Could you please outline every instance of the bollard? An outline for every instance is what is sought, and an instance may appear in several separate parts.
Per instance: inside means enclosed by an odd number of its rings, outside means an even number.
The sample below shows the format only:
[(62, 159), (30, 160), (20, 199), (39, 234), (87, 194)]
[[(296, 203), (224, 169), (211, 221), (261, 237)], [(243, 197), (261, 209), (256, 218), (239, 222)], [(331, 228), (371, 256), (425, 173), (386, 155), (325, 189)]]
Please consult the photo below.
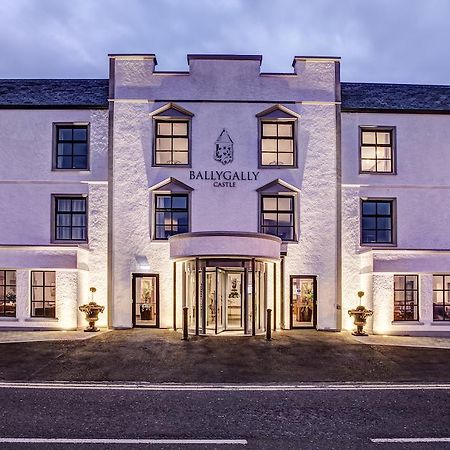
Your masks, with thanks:
[(271, 309), (267, 309), (267, 314), (266, 333), (266, 340), (268, 340), (268, 341), (272, 340), (272, 330), (271, 326), (272, 318), (272, 311)]
[(183, 307), (182, 327), (183, 333), (182, 340), (188, 340), (188, 307)]

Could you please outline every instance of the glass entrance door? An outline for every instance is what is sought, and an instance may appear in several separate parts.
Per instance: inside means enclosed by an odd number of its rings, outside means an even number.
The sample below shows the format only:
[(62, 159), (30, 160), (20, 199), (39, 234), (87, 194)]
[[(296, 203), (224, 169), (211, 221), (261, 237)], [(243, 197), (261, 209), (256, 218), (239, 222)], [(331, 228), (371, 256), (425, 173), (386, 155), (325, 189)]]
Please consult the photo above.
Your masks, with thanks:
[(290, 294), (291, 300), (291, 328), (301, 328), (316, 327), (316, 276), (291, 276)]
[(132, 274), (132, 297), (133, 311), (132, 316), (133, 322), (133, 326), (159, 327), (159, 284), (158, 275), (148, 274)]

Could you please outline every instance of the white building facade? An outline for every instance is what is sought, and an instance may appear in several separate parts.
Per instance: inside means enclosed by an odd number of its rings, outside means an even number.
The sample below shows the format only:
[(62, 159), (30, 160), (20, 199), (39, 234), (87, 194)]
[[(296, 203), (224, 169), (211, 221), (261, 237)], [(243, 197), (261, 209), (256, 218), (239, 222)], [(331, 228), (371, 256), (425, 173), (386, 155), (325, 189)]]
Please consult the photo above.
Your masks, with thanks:
[(444, 334), (450, 321), (450, 245), (446, 231), (446, 164), (449, 135), (450, 88), (440, 87), (339, 83), (340, 58), (295, 56), (291, 73), (262, 73), (260, 55), (188, 55), (189, 72), (157, 72), (155, 55), (110, 55), (110, 80), (0, 80), (0, 132), (2, 136), (0, 176), (0, 314), (0, 328), (73, 329), (84, 327), (83, 318), (77, 307), (91, 300), (90, 287), (95, 287), (94, 301), (106, 307), (98, 325), (112, 328), (151, 327), (180, 329), (185, 319), (191, 334), (221, 334), (258, 335), (269, 326), (274, 330), (300, 328), (336, 331), (353, 328), (347, 311), (358, 303), (357, 291), (364, 290), (363, 304), (375, 311), (367, 327), (375, 333), (402, 334)]

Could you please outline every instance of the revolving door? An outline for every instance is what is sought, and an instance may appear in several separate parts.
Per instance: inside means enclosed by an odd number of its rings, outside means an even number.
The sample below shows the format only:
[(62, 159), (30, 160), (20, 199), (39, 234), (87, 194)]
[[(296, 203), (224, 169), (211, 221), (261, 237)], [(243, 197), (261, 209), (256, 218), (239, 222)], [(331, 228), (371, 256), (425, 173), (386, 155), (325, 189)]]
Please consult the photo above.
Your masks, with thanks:
[(267, 286), (266, 263), (255, 259), (202, 259), (198, 258), (185, 262), (186, 288), (186, 305), (188, 309), (188, 325), (190, 333), (197, 334), (217, 334), (230, 331), (247, 335), (253, 335), (264, 333), (266, 320), (267, 298)]

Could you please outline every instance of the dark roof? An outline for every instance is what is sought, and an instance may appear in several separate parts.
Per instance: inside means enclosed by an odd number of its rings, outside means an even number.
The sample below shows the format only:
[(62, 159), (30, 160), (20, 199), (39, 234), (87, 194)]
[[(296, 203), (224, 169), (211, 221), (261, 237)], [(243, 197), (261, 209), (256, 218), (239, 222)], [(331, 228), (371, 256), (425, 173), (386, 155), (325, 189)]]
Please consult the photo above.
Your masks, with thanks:
[(42, 79), (38, 80), (28, 79), (11, 79), (5, 80), (0, 79), (0, 108), (108, 108), (108, 79)]
[[(13, 80), (0, 80), (0, 108), (108, 108), (108, 79), (43, 79), (39, 80), (25, 79)], [(355, 83), (341, 82), (342, 112), (387, 112), (450, 113), (450, 86), (401, 84), (363, 83)]]
[(450, 113), (450, 86), (434, 85), (394, 84), (368, 83), (351, 83), (341, 82), (342, 107), (342, 111), (353, 112), (407, 112)]

